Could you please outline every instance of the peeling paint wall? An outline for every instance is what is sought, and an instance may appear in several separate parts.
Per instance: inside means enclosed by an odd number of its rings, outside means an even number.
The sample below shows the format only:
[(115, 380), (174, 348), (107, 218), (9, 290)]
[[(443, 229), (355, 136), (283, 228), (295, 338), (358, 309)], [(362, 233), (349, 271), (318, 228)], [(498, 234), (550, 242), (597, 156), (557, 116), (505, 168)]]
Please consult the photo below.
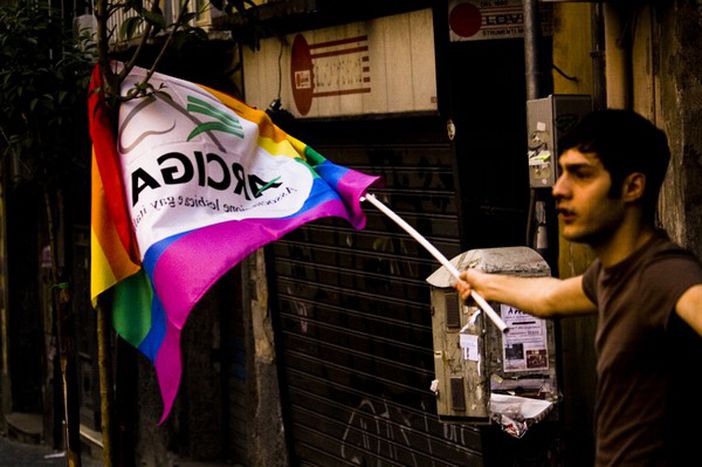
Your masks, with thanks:
[(662, 6), (654, 10), (655, 20), (654, 31), (658, 36), (659, 47), (655, 50), (654, 57), (659, 65), (656, 74), (659, 97), (656, 101), (657, 122), (668, 134), (672, 157), (666, 182), (663, 189), (660, 205), (661, 222), (673, 238), (695, 252), (698, 256), (702, 255), (702, 49), (702, 0), (690, 1), (678, 1), (672, 4)]

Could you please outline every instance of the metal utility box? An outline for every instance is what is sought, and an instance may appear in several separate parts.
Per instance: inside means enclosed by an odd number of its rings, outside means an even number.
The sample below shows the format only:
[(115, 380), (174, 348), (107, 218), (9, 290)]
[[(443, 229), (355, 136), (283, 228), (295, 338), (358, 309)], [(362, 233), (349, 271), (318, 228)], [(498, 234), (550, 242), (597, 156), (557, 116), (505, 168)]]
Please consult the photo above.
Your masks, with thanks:
[(551, 95), (545, 98), (531, 100), (527, 101), (528, 158), (530, 186), (534, 188), (552, 187), (558, 176), (558, 157), (560, 153), (558, 146), (558, 140), (587, 114), (592, 111), (592, 98), (588, 95)]
[[(514, 396), (520, 401), (550, 404), (558, 399), (558, 386), (556, 376), (556, 353), (553, 321), (533, 317), (519, 310), (499, 303), (489, 302), (510, 328), (505, 335), (481, 312), (478, 306), (465, 306), (451, 285), (452, 277), (443, 266), (426, 279), (431, 286), (433, 342), (436, 379), (432, 388), (437, 396), (437, 412), (442, 421), (481, 423), (489, 423), (491, 419), (500, 422), (502, 409), (513, 410), (505, 399)], [(473, 267), (484, 272), (534, 277), (550, 275), (550, 268), (537, 252), (526, 246), (470, 250), (457, 256), (451, 261), (460, 271)]]

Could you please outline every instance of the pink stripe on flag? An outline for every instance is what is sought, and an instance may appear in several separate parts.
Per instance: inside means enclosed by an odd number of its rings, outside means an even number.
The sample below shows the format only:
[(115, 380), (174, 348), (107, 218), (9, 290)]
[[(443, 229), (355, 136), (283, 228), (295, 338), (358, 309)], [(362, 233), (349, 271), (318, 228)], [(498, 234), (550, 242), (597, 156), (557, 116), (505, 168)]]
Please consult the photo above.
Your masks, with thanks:
[[(361, 207), (360, 199), (366, 192), (370, 185), (376, 185), (380, 182), (380, 178), (374, 176), (370, 177), (366, 175), (359, 176), (360, 174), (350, 169), (345, 175), (338, 180), (336, 190), (341, 196), (342, 200), (347, 201), (346, 205), (347, 213), (343, 216), (356, 230), (361, 230), (365, 227), (366, 221), (366, 217)], [(348, 205), (348, 200), (354, 201)]]
[(166, 322), (166, 332), (156, 357), (154, 361), (154, 365), (161, 393), (163, 404), (163, 410), (159, 425), (165, 421), (171, 410), (178, 391), (182, 373), (182, 367), (180, 347), (180, 342), (181, 330), (172, 325), (167, 319)]
[(347, 209), (339, 199), (321, 204), (300, 215), (284, 219), (248, 219), (217, 224), (196, 230), (187, 234), (171, 243), (157, 261), (153, 273), (154, 289), (158, 292), (168, 319), (176, 328), (182, 328), (193, 306), (216, 281), (232, 267), (252, 252), (264, 245), (279, 238), (307, 222), (326, 216), (335, 216), (347, 218)]

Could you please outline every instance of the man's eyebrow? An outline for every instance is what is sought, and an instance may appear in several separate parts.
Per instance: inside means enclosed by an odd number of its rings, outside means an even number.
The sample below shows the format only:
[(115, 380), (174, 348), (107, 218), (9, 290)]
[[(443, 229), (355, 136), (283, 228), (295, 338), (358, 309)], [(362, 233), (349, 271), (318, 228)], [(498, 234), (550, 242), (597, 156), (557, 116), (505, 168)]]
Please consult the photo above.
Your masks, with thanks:
[(594, 164), (587, 162), (568, 162), (564, 163), (560, 161), (559, 162), (558, 166), (562, 169), (567, 169), (573, 171), (580, 170), (584, 168), (595, 168)]

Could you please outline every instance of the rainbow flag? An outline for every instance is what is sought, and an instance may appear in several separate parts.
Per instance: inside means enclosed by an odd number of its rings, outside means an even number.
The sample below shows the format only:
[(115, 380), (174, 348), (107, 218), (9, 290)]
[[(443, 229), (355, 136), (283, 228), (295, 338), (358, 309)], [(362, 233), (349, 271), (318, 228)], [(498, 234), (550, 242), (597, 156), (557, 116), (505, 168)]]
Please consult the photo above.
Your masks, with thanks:
[[(141, 351), (154, 365), (164, 405), (162, 423), (167, 418), (176, 396), (182, 372), (180, 349), (180, 333), (194, 305), (223, 274), (252, 252), (307, 222), (327, 216), (344, 218), (359, 230), (366, 224), (359, 200), (376, 178), (336, 165), (274, 125), (266, 113), (252, 108), (230, 96), (207, 87), (155, 73), (149, 83), (158, 91), (151, 96), (122, 102), (117, 123), (111, 119), (100, 93), (101, 78), (97, 66), (93, 74), (89, 103), (90, 129), (93, 146), (92, 178), (91, 295), (95, 307), (101, 293), (112, 288), (112, 322), (118, 334)], [(124, 96), (145, 77), (146, 70), (135, 68), (121, 86)]]

